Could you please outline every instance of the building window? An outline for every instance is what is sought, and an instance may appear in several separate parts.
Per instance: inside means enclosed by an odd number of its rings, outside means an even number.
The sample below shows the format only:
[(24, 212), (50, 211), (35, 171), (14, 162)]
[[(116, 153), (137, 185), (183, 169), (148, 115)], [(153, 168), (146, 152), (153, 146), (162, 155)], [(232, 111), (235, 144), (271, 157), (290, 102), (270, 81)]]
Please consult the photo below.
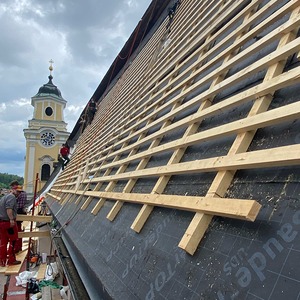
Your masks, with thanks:
[(41, 175), (41, 181), (47, 181), (50, 177), (50, 166), (49, 164), (45, 164), (42, 166)]
[(51, 116), (53, 113), (53, 109), (51, 107), (47, 107), (45, 111), (45, 112), (47, 116)]

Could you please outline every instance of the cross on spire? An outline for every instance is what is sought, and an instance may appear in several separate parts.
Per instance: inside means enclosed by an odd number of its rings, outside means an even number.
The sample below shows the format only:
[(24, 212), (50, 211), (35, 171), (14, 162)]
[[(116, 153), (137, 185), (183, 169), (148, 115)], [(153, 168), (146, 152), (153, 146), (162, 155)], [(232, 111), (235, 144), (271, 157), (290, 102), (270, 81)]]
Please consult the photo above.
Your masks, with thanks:
[(50, 75), (53, 75), (51, 74), (53, 70), (53, 66), (52, 65), (54, 62), (51, 58), (49, 62), (50, 64), (49, 68), (50, 72)]

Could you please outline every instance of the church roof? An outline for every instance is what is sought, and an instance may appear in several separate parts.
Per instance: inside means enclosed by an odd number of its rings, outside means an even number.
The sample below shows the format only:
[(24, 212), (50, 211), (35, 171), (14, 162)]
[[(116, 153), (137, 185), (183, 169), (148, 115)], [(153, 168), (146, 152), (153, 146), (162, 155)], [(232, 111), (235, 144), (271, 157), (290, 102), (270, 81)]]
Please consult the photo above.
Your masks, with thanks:
[[(54, 243), (60, 238), (68, 251), (57, 245), (66, 270), (72, 261), (91, 299), (233, 299), (300, 299), (300, 271), (298, 267), (300, 241), (297, 237), (300, 231), (300, 137), (299, 133), (300, 115), (299, 5), (299, 1), (217, 1), (181, 0), (181, 4), (174, 16), (168, 8), (160, 14), (150, 9), (149, 20), (145, 19), (145, 29), (152, 16), (157, 17), (157, 27), (153, 26), (134, 54), (130, 54), (142, 25), (128, 46), (128, 55), (119, 55), (127, 62), (120, 71), (118, 63), (114, 63), (92, 96), (97, 102), (97, 111), (91, 125), (80, 121), (67, 142), (72, 145), (76, 144), (67, 168), (55, 178), (45, 197), (45, 201), (54, 218)], [(168, 0), (167, 7), (173, 8), (174, 0)], [(162, 1), (152, 0), (152, 9)], [(69, 281), (70, 290), (74, 291), (77, 286)], [(78, 295), (76, 299), (86, 299)]]

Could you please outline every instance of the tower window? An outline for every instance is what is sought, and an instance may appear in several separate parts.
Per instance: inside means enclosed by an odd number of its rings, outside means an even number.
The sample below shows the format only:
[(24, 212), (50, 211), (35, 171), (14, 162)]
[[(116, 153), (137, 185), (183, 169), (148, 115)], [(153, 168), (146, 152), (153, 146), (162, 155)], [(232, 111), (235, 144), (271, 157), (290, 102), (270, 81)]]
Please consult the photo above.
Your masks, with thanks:
[(47, 181), (50, 177), (50, 166), (49, 164), (45, 164), (42, 166), (41, 175), (41, 181)]
[(47, 116), (51, 116), (53, 113), (53, 109), (51, 107), (47, 107), (45, 111), (45, 112)]

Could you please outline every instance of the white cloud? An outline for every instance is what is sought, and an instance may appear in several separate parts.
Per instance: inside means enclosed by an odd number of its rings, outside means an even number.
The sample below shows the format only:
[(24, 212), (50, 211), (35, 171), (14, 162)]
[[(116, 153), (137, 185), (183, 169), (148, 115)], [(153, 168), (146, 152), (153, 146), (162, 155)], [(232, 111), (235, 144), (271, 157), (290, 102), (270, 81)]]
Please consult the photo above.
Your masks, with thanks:
[(68, 125), (68, 132), (72, 130), (80, 114), (115, 58), (150, 4), (152, 0), (134, 0), (120, 1), (88, 0), (84, 1), (62, 0), (41, 1), (37, 0), (0, 0), (0, 37), (1, 41), (0, 54), (0, 141), (1, 145), (0, 154), (0, 172), (6, 172), (23, 176), (24, 166), (25, 144), (23, 129), (28, 127), (28, 121), (33, 117), (33, 108), (31, 104), (31, 99), (42, 85), (48, 82), (49, 69), (49, 60), (54, 59), (53, 83), (61, 90), (63, 98), (68, 102), (64, 113), (65, 120)]

